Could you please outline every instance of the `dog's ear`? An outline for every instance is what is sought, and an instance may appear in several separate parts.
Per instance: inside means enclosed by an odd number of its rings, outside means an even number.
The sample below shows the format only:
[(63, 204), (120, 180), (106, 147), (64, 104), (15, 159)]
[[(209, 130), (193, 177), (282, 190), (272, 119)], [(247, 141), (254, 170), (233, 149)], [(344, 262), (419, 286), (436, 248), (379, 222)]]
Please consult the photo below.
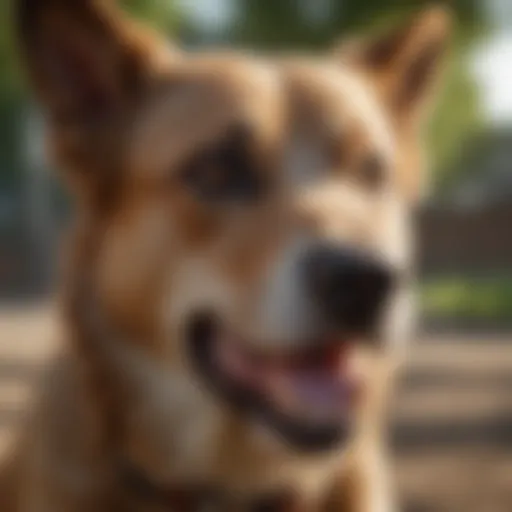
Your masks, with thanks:
[(429, 7), (404, 25), (366, 41), (353, 41), (340, 47), (340, 54), (343, 59), (362, 68), (366, 72), (370, 74), (394, 114), (401, 120), (408, 120), (421, 118), (430, 99), (442, 67), (443, 58), (446, 52), (452, 23), (451, 13), (443, 7)]
[(17, 0), (17, 20), (20, 45), (28, 76), (50, 120), (64, 121), (68, 123), (90, 123), (114, 114), (137, 95), (148, 79), (155, 63), (155, 45), (163, 44), (147, 31), (137, 26), (124, 15), (112, 0)]

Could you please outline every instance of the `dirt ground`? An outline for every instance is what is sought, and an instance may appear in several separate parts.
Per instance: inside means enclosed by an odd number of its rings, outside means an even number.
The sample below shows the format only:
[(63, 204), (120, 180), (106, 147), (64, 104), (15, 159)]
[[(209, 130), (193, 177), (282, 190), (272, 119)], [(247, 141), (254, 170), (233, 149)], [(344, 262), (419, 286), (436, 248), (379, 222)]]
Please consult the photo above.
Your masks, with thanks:
[[(393, 443), (400, 496), (407, 512), (512, 512), (512, 336), (508, 335), (433, 335), (423, 337), (413, 346), (396, 401), (393, 423)], [(54, 349), (54, 324), (46, 308), (35, 306), (29, 308), (0, 308), (0, 458), (8, 448), (37, 376)]]

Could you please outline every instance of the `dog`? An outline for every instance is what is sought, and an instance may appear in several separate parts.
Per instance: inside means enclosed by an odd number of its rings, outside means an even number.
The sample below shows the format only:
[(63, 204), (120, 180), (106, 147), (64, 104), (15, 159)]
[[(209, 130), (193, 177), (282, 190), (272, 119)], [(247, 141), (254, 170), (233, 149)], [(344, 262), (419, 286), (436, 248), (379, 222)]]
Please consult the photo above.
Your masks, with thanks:
[(423, 131), (450, 37), (450, 14), (439, 8), (428, 9), (402, 26), (372, 38), (344, 42), (328, 55), (269, 58), (234, 52), (186, 53), (126, 16), (113, 1), (77, 0), (18, 0), (15, 5), (22, 60), (47, 122), (49, 152), (76, 202), (63, 275), (62, 310), (66, 349), (44, 380), (9, 467), (5, 469), (0, 497), (2, 512), (157, 511), (395, 512), (385, 435), (386, 411), (397, 366), (413, 325), (411, 210), (424, 191)]

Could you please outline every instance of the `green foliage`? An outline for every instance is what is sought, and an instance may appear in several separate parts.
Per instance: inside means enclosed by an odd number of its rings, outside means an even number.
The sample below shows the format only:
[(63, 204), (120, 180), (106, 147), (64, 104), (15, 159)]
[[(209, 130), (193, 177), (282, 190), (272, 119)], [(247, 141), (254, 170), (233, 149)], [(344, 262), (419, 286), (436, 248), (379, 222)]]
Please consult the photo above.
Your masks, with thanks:
[(184, 22), (177, 4), (172, 0), (122, 0), (123, 7), (138, 17), (147, 21), (157, 28), (169, 34), (177, 32), (178, 27)]
[(441, 94), (436, 106), (436, 113), (432, 121), (429, 132), (429, 146), (434, 149), (431, 163), (437, 172), (435, 185), (437, 189), (442, 189), (449, 181), (454, 179), (454, 175), (465, 170), (455, 165), (460, 159), (461, 153), (466, 150), (466, 142), (472, 139), (482, 126), (482, 114), (480, 110), (479, 92), (476, 83), (471, 78), (466, 60), (462, 51), (459, 50), (453, 53), (446, 71), (444, 83)]
[(21, 97), (19, 73), (19, 69), (16, 52), (15, 41), (13, 36), (14, 28), (12, 8), (14, 0), (5, 0), (0, 3), (0, 103), (5, 103)]
[(512, 275), (481, 278), (470, 278), (462, 276), (455, 276), (435, 279), (424, 284), (422, 291), (422, 299), (424, 311), (429, 317), (490, 320), (512, 320)]
[(19, 63), (17, 57), (15, 41), (13, 36), (14, 28), (12, 10), (13, 2), (5, 0), (0, 3), (0, 186), (11, 186), (15, 181), (22, 167), (20, 146), (21, 122), (25, 93), (20, 76)]

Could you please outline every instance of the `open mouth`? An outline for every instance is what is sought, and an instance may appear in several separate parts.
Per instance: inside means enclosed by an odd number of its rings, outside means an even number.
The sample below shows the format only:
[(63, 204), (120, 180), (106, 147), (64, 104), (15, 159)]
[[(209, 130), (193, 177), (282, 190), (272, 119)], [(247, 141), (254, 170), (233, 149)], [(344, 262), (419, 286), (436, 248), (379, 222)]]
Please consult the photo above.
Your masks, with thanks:
[(239, 411), (271, 428), (285, 442), (300, 451), (316, 452), (330, 449), (346, 441), (350, 435), (353, 413), (360, 390), (360, 383), (351, 370), (349, 356), (352, 343), (336, 337), (315, 340), (305, 348), (285, 353), (267, 355), (247, 347), (248, 343), (223, 328), (221, 324), (208, 316), (200, 316), (190, 323), (189, 339), (193, 363), (209, 387)]

